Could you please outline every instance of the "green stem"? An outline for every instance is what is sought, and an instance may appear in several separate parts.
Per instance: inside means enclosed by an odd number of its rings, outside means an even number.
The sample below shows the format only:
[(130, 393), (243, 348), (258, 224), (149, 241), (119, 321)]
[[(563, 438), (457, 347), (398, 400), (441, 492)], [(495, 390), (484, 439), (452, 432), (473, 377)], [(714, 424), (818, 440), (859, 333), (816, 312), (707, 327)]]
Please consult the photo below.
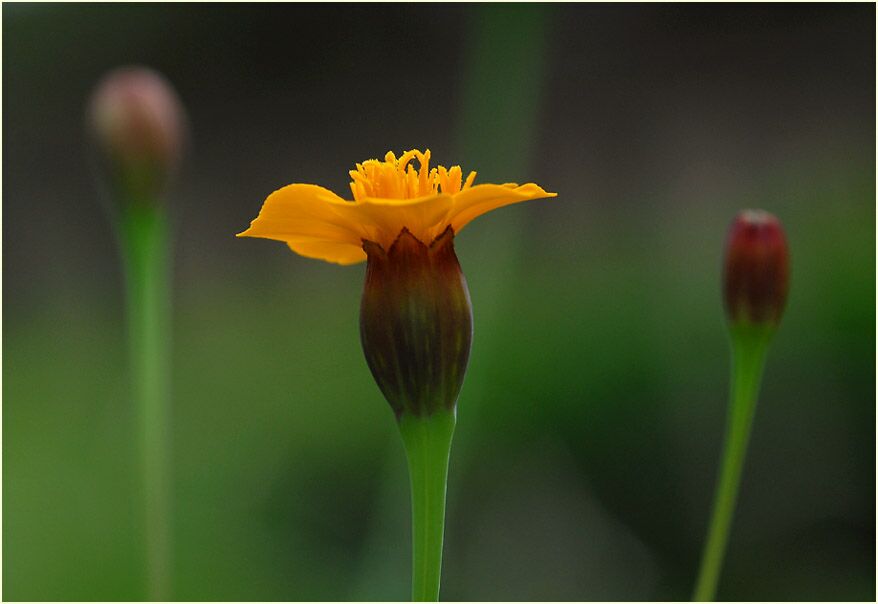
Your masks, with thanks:
[(168, 463), (169, 447), (169, 297), (168, 226), (164, 208), (156, 204), (131, 203), (125, 209), (121, 219), (120, 232), (126, 280), (127, 318), (132, 386), (139, 434), (138, 438), (144, 507), (148, 600), (166, 600), (169, 594), (170, 576), (169, 552), (170, 548)]
[(693, 601), (713, 601), (726, 549), (738, 492), (768, 346), (773, 330), (767, 327), (745, 326), (732, 329), (732, 375), (729, 413), (720, 473), (716, 489), (708, 536), (703, 553), (700, 571), (693, 597)]
[(412, 491), (412, 533), (413, 553), (412, 580), (412, 601), (438, 601), (439, 596), (444, 530), (447, 476), (451, 443), (456, 421), (456, 411), (441, 411), (428, 416), (415, 416), (404, 412), (398, 421), (407, 455)]

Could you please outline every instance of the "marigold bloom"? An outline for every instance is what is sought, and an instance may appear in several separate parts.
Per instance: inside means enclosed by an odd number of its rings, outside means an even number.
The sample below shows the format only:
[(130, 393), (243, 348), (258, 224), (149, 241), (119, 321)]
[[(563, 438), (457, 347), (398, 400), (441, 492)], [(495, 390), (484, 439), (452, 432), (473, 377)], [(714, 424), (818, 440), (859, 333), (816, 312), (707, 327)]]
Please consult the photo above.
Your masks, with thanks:
[[(411, 150), (398, 158), (390, 151), (383, 160), (367, 160), (350, 172), (353, 201), (347, 201), (325, 188), (309, 184), (292, 184), (275, 191), (266, 199), (260, 212), (249, 228), (238, 236), (257, 237), (284, 241), (298, 254), (344, 265), (356, 264), (368, 259), (362, 245), (367, 241), (375, 243), (387, 251), (405, 227), (420, 242), (429, 245), (449, 227), (457, 234), (473, 219), (496, 208), (524, 201), (556, 196), (531, 183), (520, 186), (514, 183), (473, 185), (476, 173), (471, 171), (464, 181), (460, 166), (430, 168), (430, 151)], [(420, 165), (417, 169), (411, 163), (416, 159)]]
[[(360, 316), (361, 340), (369, 369), (399, 420), (405, 413), (422, 418), (443, 410), (453, 412), (466, 369), (472, 337), (472, 313), (466, 283), (453, 247), (454, 235), (473, 219), (493, 209), (520, 201), (556, 196), (534, 184), (474, 185), (475, 171), (464, 180), (459, 166), (429, 168), (430, 152), (412, 150), (398, 158), (390, 151), (383, 161), (367, 160), (350, 172), (353, 201), (347, 201), (317, 185), (293, 184), (270, 194), (250, 228), (239, 235), (282, 240), (296, 253), (341, 264), (353, 264), (368, 259)], [(418, 170), (411, 164), (414, 159), (420, 164)]]

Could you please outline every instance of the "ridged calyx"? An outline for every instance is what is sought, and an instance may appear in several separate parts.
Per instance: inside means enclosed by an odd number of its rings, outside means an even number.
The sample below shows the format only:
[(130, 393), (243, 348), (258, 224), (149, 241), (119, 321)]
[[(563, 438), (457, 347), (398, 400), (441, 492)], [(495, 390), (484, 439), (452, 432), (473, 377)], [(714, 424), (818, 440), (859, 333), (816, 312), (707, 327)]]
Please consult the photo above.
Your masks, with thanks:
[(780, 221), (770, 213), (760, 210), (745, 210), (738, 215), (730, 227), (726, 248), (724, 270), (724, 299), (727, 315), (732, 325), (752, 325), (776, 328), (779, 323), (785, 307), (789, 284), (789, 256), (786, 238)]
[(431, 415), (437, 411), (453, 409), (461, 388), (469, 356), (472, 337), (472, 313), (467, 286), (453, 247), (454, 232), (450, 227), (427, 246), (404, 228), (387, 251), (377, 243), (364, 241), (363, 247), (368, 257), (360, 320), (361, 341), (368, 365), (379, 387), (398, 418), (405, 412), (419, 417)]

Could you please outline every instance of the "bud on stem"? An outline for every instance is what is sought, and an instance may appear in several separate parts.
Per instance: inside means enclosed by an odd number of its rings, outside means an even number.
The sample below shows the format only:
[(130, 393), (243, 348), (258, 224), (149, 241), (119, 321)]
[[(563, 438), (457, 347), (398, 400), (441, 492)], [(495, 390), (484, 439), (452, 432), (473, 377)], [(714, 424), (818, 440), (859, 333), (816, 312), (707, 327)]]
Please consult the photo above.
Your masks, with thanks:
[(403, 413), (427, 417), (438, 411), (453, 409), (462, 384), (469, 356), (472, 336), (472, 314), (467, 286), (453, 247), (453, 232), (450, 227), (428, 246), (404, 229), (386, 252), (378, 243), (366, 241), (363, 246), (368, 258), (360, 321), (362, 346), (370, 369), (379, 387), (399, 419)]
[(147, 600), (167, 600), (170, 595), (173, 550), (170, 507), (170, 379), (168, 362), (170, 341), (170, 258), (167, 211), (160, 202), (168, 181), (180, 158), (183, 135), (184, 111), (174, 91), (158, 73), (142, 68), (126, 68), (113, 71), (103, 79), (92, 96), (88, 119), (101, 161), (99, 175), (108, 187), (114, 205), (111, 209), (121, 248), (127, 288), (127, 313), (133, 399), (138, 418), (143, 523), (142, 528), (146, 562)]
[(760, 383), (770, 342), (783, 313), (788, 290), (789, 262), (787, 245), (782, 226), (775, 216), (760, 210), (745, 210), (738, 215), (731, 226), (727, 241), (724, 270), (724, 298), (731, 336), (732, 361), (730, 402), (725, 441), (709, 527), (693, 597), (693, 601), (714, 601), (727, 546), (758, 397)]

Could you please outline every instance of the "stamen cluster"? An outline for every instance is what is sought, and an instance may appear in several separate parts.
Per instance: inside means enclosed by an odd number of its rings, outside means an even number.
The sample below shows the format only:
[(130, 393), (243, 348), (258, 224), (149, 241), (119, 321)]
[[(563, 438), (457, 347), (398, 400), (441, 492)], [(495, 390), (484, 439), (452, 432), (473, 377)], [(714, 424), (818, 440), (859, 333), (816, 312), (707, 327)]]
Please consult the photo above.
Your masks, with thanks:
[[(453, 195), (471, 187), (476, 175), (476, 171), (471, 171), (464, 182), (460, 166), (452, 166), (449, 170), (442, 166), (429, 168), (430, 151), (409, 150), (397, 159), (393, 152), (387, 152), (384, 161), (373, 159), (356, 164), (356, 169), (349, 172), (352, 179), (350, 186), (355, 200), (360, 201), (367, 198), (392, 199), (412, 199), (441, 193)], [(416, 158), (420, 166), (416, 169), (412, 163)]]

